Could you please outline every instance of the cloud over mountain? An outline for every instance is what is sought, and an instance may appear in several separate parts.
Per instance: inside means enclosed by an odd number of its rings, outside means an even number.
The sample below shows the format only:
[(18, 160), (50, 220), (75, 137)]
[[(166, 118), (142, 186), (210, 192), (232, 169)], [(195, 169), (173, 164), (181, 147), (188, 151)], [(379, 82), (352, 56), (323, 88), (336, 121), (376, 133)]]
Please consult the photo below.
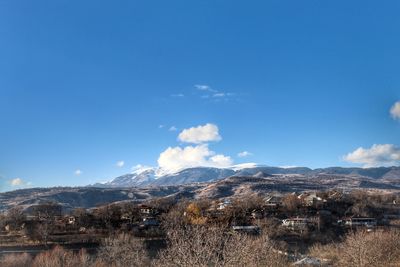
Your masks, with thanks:
[(214, 151), (210, 150), (207, 144), (201, 144), (203, 145), (180, 147), (170, 147), (160, 154), (158, 161), (158, 166), (168, 173), (173, 173), (186, 168), (201, 166), (208, 167), (226, 167), (232, 165), (232, 159), (228, 156), (220, 154), (216, 154)]
[(13, 187), (21, 187), (30, 186), (31, 184), (30, 182), (26, 182), (26, 181), (20, 178), (14, 178), (9, 181), (9, 184)]
[(359, 147), (359, 148), (343, 157), (344, 160), (353, 163), (363, 164), (364, 167), (387, 166), (392, 166), (400, 164), (400, 148), (392, 144), (374, 144), (372, 147), (368, 148)]
[(208, 143), (222, 140), (222, 137), (220, 136), (218, 126), (214, 124), (208, 123), (207, 124), (182, 130), (178, 136), (178, 140), (184, 143), (191, 143), (192, 145), (182, 147), (178, 146), (174, 147), (169, 147), (160, 154), (157, 162), (160, 169), (165, 173), (174, 173), (183, 169), (188, 168), (201, 166), (206, 167), (227, 167), (233, 164), (233, 160), (228, 156), (222, 154), (218, 154), (210, 149)]

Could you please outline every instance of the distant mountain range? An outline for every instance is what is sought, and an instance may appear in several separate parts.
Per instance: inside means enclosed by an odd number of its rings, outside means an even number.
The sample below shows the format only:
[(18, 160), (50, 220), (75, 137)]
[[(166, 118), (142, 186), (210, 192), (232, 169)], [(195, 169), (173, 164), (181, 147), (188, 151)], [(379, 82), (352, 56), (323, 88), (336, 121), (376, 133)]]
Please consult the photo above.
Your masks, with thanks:
[(95, 184), (90, 186), (97, 187), (111, 188), (126, 187), (139, 187), (160, 186), (179, 185), (197, 183), (212, 182), (234, 176), (243, 176), (264, 177), (280, 175), (299, 175), (312, 177), (323, 174), (342, 175), (347, 175), (354, 176), (377, 179), (400, 179), (400, 167), (355, 168), (332, 167), (326, 168), (313, 169), (305, 167), (292, 167), (288, 168), (276, 167), (262, 166), (254, 164), (245, 164), (224, 168), (198, 167), (185, 169), (173, 174), (160, 175), (158, 168), (147, 168), (142, 170), (138, 170), (132, 173), (123, 175), (115, 178), (108, 182)]
[(160, 175), (159, 170), (152, 168), (138, 170), (133, 173), (120, 176), (108, 182), (85, 187), (68, 188), (64, 187), (24, 189), (0, 193), (0, 211), (17, 206), (21, 206), (28, 212), (36, 205), (44, 202), (53, 201), (61, 204), (66, 211), (79, 207), (90, 208), (117, 202), (126, 201), (142, 202), (156, 198), (167, 198), (172, 200), (205, 198), (210, 199), (217, 199), (229, 197), (240, 197), (246, 195), (254, 195), (265, 196), (271, 193), (277, 193), (284, 194), (294, 192), (314, 191), (338, 189), (347, 192), (360, 189), (400, 193), (400, 167), (362, 168), (342, 168), (338, 167), (314, 169), (300, 167), (288, 168), (258, 166), (253, 164), (234, 166), (230, 168), (210, 168), (202, 167), (186, 169), (174, 174)]

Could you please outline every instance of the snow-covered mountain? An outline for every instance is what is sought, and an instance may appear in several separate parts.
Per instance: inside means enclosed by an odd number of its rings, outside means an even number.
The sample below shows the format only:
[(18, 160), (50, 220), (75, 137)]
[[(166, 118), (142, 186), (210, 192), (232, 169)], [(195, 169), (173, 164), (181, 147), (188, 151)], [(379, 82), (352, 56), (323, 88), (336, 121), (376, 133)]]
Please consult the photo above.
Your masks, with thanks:
[(400, 179), (400, 167), (360, 168), (346, 168), (336, 167), (316, 169), (312, 169), (304, 167), (272, 167), (259, 165), (252, 163), (247, 163), (224, 168), (202, 167), (197, 167), (185, 169), (173, 174), (165, 174), (158, 168), (153, 168), (149, 167), (139, 169), (132, 173), (117, 177), (108, 182), (92, 185), (96, 187), (141, 187), (154, 186), (177, 185), (194, 183), (211, 182), (233, 176), (237, 176), (269, 177), (273, 175), (292, 175), (313, 176), (321, 174), (344, 175), (349, 175), (366, 177), (376, 179), (383, 179), (387, 178), (396, 179)]
[(152, 167), (140, 168), (129, 174), (126, 174), (115, 178), (110, 181), (101, 183), (94, 184), (93, 186), (100, 187), (141, 187), (155, 185), (173, 185), (193, 183), (204, 182), (209, 182), (229, 177), (244, 169), (257, 167), (258, 165), (254, 163), (247, 163), (232, 166), (227, 168), (197, 167), (184, 169), (176, 173), (166, 173), (162, 170), (158, 168)]
[(95, 184), (94, 186), (103, 187), (139, 187), (163, 185), (174, 185), (201, 182), (209, 182), (225, 178), (234, 175), (235, 171), (231, 169), (224, 169), (205, 167), (198, 167), (192, 168), (185, 169), (173, 174), (168, 174), (160, 175), (160, 170), (157, 168), (151, 168), (144, 170), (139, 170), (132, 173), (123, 175), (115, 178), (111, 181), (99, 184)]
[(102, 183), (103, 186), (112, 187), (140, 187), (152, 184), (156, 179), (156, 169), (154, 168), (150, 168), (152, 169), (148, 169), (140, 171), (135, 171), (135, 172), (117, 177), (111, 181), (110, 182)]

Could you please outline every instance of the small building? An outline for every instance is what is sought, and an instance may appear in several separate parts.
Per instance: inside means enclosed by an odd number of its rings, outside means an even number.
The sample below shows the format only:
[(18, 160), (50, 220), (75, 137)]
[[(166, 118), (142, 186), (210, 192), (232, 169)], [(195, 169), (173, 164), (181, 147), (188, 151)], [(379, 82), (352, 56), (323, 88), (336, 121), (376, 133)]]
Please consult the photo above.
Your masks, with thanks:
[(348, 218), (341, 220), (338, 221), (338, 223), (347, 227), (358, 227), (375, 228), (377, 225), (377, 221), (375, 218), (361, 217), (351, 217), (353, 218)]
[(289, 228), (294, 229), (304, 229), (308, 227), (311, 223), (311, 221), (307, 218), (301, 218), (298, 217), (294, 218), (290, 218), (282, 220), (282, 225)]
[(303, 193), (298, 196), (298, 200), (299, 199), (305, 204), (303, 205), (310, 206), (315, 206), (321, 204), (325, 201), (314, 192), (310, 193)]
[(278, 196), (269, 196), (265, 198), (264, 197), (265, 204), (268, 206), (276, 207), (282, 205), (282, 197)]
[(125, 213), (121, 215), (120, 219), (124, 221), (130, 221), (132, 217), (130, 213)]
[(149, 216), (157, 215), (159, 213), (157, 209), (155, 208), (150, 207), (145, 205), (141, 205), (140, 207), (139, 205), (139, 210), (142, 215)]

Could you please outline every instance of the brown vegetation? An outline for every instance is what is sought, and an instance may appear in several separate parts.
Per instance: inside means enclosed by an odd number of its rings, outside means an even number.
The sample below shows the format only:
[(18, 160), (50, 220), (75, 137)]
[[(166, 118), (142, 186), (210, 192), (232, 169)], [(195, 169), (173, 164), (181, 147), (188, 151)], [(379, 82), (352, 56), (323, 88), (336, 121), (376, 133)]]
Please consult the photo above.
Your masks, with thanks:
[(27, 267), (32, 266), (32, 258), (29, 254), (25, 253), (21, 254), (18, 254), (20, 255), (14, 254), (6, 255), (2, 258), (0, 262), (2, 267)]
[(348, 234), (342, 243), (324, 245), (326, 246), (316, 245), (310, 250), (310, 254), (321, 259), (327, 259), (331, 262), (333, 266), (343, 267), (348, 266), (361, 267), (400, 266), (400, 232), (396, 231), (376, 232), (358, 231), (358, 232)]
[(35, 257), (33, 262), (32, 267), (86, 267), (90, 266), (90, 258), (88, 254), (83, 250), (76, 254), (71, 251), (66, 250), (59, 246), (58, 246), (53, 249), (49, 251), (42, 253)]
[(267, 236), (255, 237), (242, 234), (228, 232), (220, 227), (186, 226), (179, 229), (169, 229), (168, 236), (168, 247), (160, 253), (159, 258), (154, 265), (159, 266), (258, 266), (286, 266), (286, 258), (279, 253), (274, 247), (274, 243)]
[(114, 237), (110, 237), (104, 240), (103, 244), (98, 252), (98, 258), (96, 262), (95, 261), (95, 266), (102, 266), (123, 267), (128, 266), (133, 267), (148, 266), (150, 262), (145, 248), (142, 241), (127, 234), (121, 234)]

